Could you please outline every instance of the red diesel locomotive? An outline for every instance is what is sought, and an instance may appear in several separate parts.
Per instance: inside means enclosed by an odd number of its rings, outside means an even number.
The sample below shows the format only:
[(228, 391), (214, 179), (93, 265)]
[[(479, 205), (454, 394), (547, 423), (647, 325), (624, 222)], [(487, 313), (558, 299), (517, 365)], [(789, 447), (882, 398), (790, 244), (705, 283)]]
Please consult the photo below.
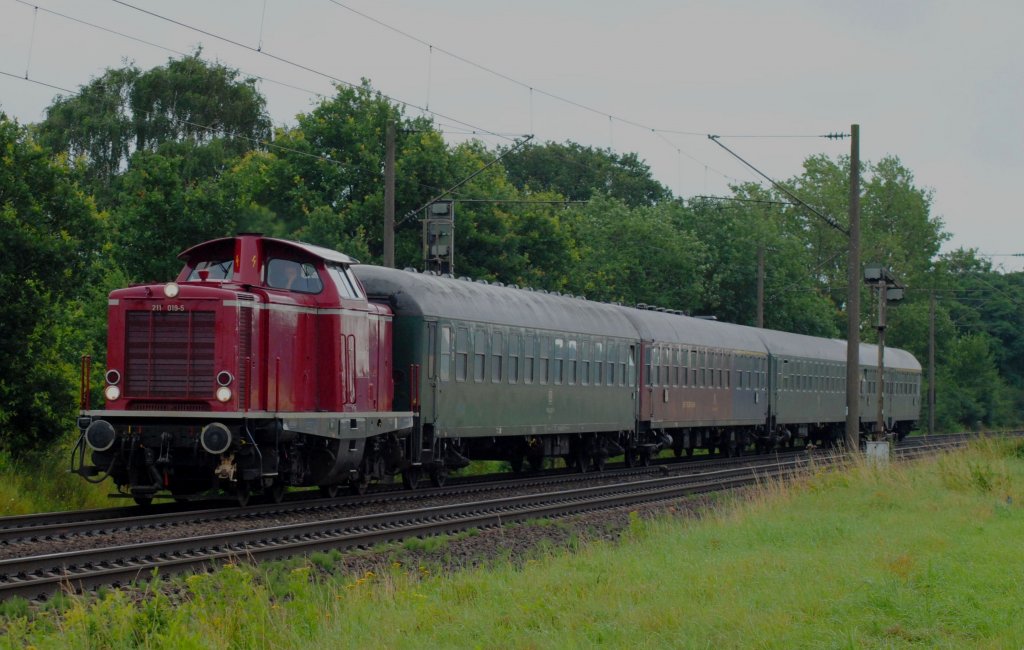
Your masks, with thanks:
[(329, 495), (345, 484), (362, 491), (372, 478), (408, 469), (405, 447), (415, 414), (393, 411), (392, 314), (388, 306), (369, 302), (349, 267), (356, 261), (334, 250), (251, 234), (205, 242), (180, 254), (185, 266), (175, 282), (133, 286), (110, 293), (107, 370), (105, 376), (105, 410), (83, 410), (78, 424), (82, 434), (75, 470), (98, 481), (108, 476), (140, 504), (148, 504), (157, 493), (183, 498), (213, 490), (231, 492), (244, 504), (253, 493), (265, 493), (279, 501), (286, 486), (318, 486)]

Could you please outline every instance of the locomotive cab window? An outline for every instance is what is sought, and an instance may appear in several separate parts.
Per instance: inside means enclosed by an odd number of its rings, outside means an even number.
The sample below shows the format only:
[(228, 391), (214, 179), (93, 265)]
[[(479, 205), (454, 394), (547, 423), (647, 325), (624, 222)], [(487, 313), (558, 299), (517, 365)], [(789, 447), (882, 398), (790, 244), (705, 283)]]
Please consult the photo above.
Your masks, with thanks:
[[(224, 260), (206, 260), (196, 263), (192, 269), (187, 279), (188, 281), (219, 280), (227, 280), (231, 279), (233, 272), (233, 258), (229, 258)], [(205, 279), (203, 276), (205, 271)]]
[(315, 266), (311, 263), (281, 258), (273, 258), (268, 261), (266, 269), (266, 285), (271, 288), (303, 293), (317, 294), (323, 290), (323, 285)]
[(350, 269), (340, 265), (329, 265), (328, 268), (330, 277), (333, 280), (339, 294), (342, 299), (358, 300), (364, 297), (360, 288), (358, 281), (354, 278)]

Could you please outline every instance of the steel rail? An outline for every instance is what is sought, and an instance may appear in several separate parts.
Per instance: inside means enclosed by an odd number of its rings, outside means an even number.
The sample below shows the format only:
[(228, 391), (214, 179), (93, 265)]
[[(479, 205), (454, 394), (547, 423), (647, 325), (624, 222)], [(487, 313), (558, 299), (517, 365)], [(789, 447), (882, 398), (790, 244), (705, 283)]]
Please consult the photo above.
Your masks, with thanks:
[[(836, 455), (801, 455), (772, 463), (611, 484), (411, 510), (222, 533), (88, 551), (77, 551), (0, 561), (0, 600), (19, 595), (26, 598), (44, 598), (60, 589), (78, 591), (105, 585), (125, 585), (156, 572), (165, 575), (209, 569), (220, 563), (235, 561), (262, 561), (332, 549), (347, 549), (416, 536), (423, 537), (472, 528), (484, 528), (530, 519), (561, 516), (642, 503), (666, 501), (693, 494), (730, 489), (762, 481), (796, 476), (805, 467), (846, 465), (851, 459)], [(933, 437), (896, 452), (896, 460), (915, 458), (966, 444), (966, 439), (940, 441)]]
[(0, 561), (0, 600), (15, 596), (42, 598), (63, 588), (88, 589), (104, 584), (122, 585), (150, 575), (155, 568), (162, 574), (206, 569), (220, 562), (244, 559), (265, 560), (332, 549), (360, 547), (415, 536), (426, 536), (473, 528), (489, 527), (529, 519), (558, 516), (639, 503), (664, 500), (701, 492), (729, 489), (775, 476), (790, 475), (814, 461), (807, 459), (792, 459), (788, 462), (722, 470), (689, 477), (676, 476), (481, 501), (357, 517), (351, 517), (242, 531), (231, 531), (197, 537), (83, 551), (76, 551)]

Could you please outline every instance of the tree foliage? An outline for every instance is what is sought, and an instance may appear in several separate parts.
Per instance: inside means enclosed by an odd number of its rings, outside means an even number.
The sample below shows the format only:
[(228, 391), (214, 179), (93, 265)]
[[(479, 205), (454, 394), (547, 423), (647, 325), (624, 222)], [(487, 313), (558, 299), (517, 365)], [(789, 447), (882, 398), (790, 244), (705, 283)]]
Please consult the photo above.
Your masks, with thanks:
[[(734, 186), (729, 201), (675, 199), (638, 156), (566, 142), (492, 148), (473, 140), (449, 146), (430, 119), (409, 116), (365, 82), (356, 87), (341, 86), (290, 125), (272, 129), (255, 82), (222, 65), (201, 60), (199, 52), (145, 72), (131, 65), (107, 71), (73, 96), (56, 100), (33, 132), (0, 118), (0, 242), (7, 253), (0, 263), (0, 362), (8, 371), (0, 380), (0, 447), (16, 451), (32, 449), (71, 427), (79, 354), (92, 353), (101, 369), (106, 291), (133, 281), (170, 279), (178, 271), (177, 252), (200, 241), (239, 232), (259, 232), (333, 247), (371, 264), (382, 259), (385, 137), (388, 122), (396, 125), (396, 261), (399, 266), (421, 266), (421, 208), (437, 195), (456, 200), (455, 274), (633, 304), (646, 303), (753, 326), (756, 317), (758, 257), (764, 255), (765, 327), (822, 336), (845, 335), (847, 237), (782, 192), (752, 183)], [(971, 251), (938, 252), (949, 235), (932, 211), (932, 191), (916, 186), (912, 172), (893, 156), (862, 164), (862, 260), (887, 265), (907, 285), (907, 300), (890, 308), (887, 342), (927, 359), (931, 294), (936, 296), (938, 422), (944, 427), (1009, 424), (1024, 407), (1024, 274), (1001, 274)], [(846, 223), (850, 160), (812, 155), (785, 185), (816, 210)], [(862, 286), (862, 338), (873, 340), (874, 301)]]
[(0, 259), (0, 366), (5, 370), (0, 380), (0, 428), (3, 446), (16, 452), (27, 451), (51, 441), (70, 426), (70, 417), (75, 406), (75, 380), (79, 345), (87, 345), (88, 333), (79, 332), (67, 313), (78, 301), (87, 299), (98, 276), (98, 261), (94, 254), (102, 242), (102, 226), (92, 199), (75, 184), (67, 167), (53, 162), (47, 152), (29, 137), (26, 130), (0, 113), (0, 247), (5, 253)]

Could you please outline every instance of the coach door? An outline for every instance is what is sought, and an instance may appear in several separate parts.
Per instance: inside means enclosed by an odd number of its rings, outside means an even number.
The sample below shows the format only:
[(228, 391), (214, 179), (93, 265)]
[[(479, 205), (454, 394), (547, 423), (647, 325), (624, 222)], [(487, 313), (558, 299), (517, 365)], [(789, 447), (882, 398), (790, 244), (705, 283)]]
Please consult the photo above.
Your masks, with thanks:
[(419, 394), (422, 423), (427, 424), (435, 424), (437, 417), (439, 397), (439, 392), (443, 390), (442, 385), (450, 380), (452, 357), (452, 329), (450, 325), (440, 325), (434, 321), (426, 323), (426, 370), (425, 375), (426, 385), (419, 388)]

